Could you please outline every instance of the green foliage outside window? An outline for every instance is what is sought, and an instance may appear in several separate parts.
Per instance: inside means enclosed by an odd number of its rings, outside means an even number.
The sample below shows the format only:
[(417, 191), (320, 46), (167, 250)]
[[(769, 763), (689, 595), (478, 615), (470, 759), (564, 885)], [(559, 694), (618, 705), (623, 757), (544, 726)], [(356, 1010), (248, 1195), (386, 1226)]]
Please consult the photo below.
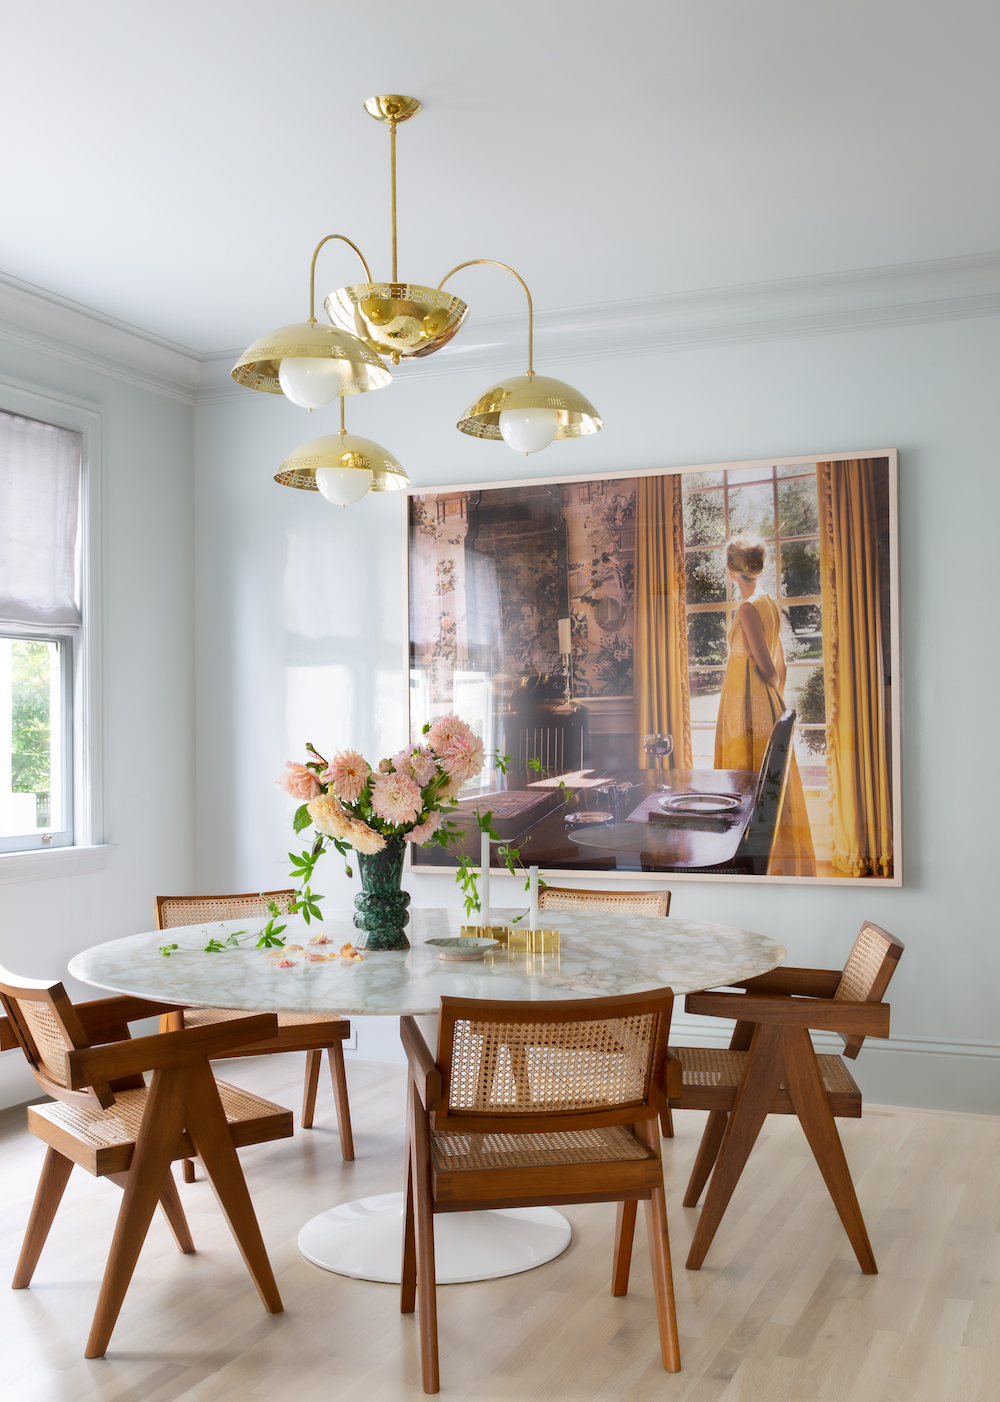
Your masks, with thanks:
[[(812, 670), (798, 691), (796, 700), (797, 718), (800, 725), (825, 724), (826, 715), (824, 669), (821, 664)], [(823, 753), (826, 748), (826, 738), (825, 731), (805, 730), (800, 732), (809, 754)]]
[(12, 791), (24, 793), (48, 792), (50, 785), (50, 646), (45, 642), (19, 641), (13, 644), (12, 728)]

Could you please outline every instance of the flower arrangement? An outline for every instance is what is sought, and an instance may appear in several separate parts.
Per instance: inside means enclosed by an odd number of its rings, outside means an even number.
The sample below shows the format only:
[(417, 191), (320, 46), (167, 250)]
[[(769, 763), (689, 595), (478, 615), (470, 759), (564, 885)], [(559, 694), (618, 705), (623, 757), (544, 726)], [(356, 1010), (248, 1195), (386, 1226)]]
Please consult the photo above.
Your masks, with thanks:
[(407, 746), (389, 758), (382, 758), (376, 770), (355, 750), (338, 751), (329, 762), (309, 743), (306, 747), (310, 757), (304, 764), (289, 761), (277, 782), (291, 796), (301, 801), (293, 819), (296, 833), (312, 825), (320, 836), (305, 870), (301, 859), (293, 857), (298, 875), (311, 876), (315, 861), (325, 848), (324, 837), (345, 857), (350, 847), (367, 856), (383, 850), (388, 839), (401, 837), (413, 843), (447, 845), (457, 830), (447, 817), (456, 807), (460, 786), (481, 772), (484, 761), (483, 744), (466, 722), (452, 714), (424, 727), (424, 742)]

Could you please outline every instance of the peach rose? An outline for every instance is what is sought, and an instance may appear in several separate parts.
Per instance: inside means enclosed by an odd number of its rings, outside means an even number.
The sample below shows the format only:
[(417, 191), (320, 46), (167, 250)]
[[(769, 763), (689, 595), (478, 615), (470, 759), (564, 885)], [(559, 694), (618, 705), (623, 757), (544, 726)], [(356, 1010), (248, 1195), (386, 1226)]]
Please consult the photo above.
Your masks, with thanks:
[(276, 782), (292, 797), (302, 803), (306, 803), (317, 797), (322, 791), (321, 785), (315, 773), (306, 766), (290, 761), (286, 761), (286, 772), (280, 775)]

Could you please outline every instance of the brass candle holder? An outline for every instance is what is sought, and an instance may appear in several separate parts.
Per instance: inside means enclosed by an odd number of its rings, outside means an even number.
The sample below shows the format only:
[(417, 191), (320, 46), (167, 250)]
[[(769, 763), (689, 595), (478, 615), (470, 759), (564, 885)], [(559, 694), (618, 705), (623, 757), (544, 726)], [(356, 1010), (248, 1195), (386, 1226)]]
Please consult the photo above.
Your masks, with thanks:
[(462, 925), (460, 929), (461, 938), (485, 938), (497, 940), (501, 945), (506, 946), (511, 932), (511, 927), (504, 925), (492, 925), (488, 926), (474, 925)]
[(555, 929), (531, 929), (511, 928), (506, 947), (512, 952), (523, 953), (557, 953), (560, 949), (560, 932)]

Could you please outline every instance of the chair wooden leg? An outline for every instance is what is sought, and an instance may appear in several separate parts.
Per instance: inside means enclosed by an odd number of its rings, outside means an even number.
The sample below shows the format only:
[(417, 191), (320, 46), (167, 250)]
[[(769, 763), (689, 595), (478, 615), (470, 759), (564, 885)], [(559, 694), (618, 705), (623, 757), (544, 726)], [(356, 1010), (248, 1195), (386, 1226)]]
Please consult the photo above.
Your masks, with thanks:
[(805, 1028), (785, 1028), (784, 1033), (785, 1059), (785, 1083), (792, 1102), (863, 1272), (870, 1275), (878, 1273), (876, 1264), (839, 1136), (808, 1032)]
[(185, 1158), (182, 1162), (182, 1174), (183, 1180), (187, 1185), (196, 1182), (195, 1166), (193, 1160)]
[(329, 1046), (328, 1054), (341, 1146), (342, 1158), (346, 1161), (353, 1161), (355, 1157), (352, 1126), (343, 1046), (343, 1042), (339, 1040)]
[(314, 1049), (306, 1052), (306, 1065), (302, 1111), (301, 1116), (301, 1125), (303, 1129), (312, 1127), (322, 1058), (322, 1050)]
[(186, 1093), (185, 1082), (190, 1073), (187, 1067), (156, 1071), (154, 1075), (128, 1175), (90, 1335), (85, 1352), (87, 1358), (101, 1357), (105, 1353), (173, 1156), (184, 1128)]
[(780, 1027), (760, 1024), (755, 1032), (722, 1141), (705, 1204), (698, 1223), (686, 1263), (688, 1269), (700, 1269), (781, 1082), (784, 1062)]
[(421, 1346), (422, 1377), (424, 1393), (434, 1394), (439, 1391), (439, 1371), (433, 1213), (430, 1179), (430, 1146), (428, 1116), (411, 1081), (410, 1090), (413, 1118), (413, 1164), (418, 1312)]
[[(681, 1364), (664, 1189), (661, 1176), (659, 1186), (653, 1187), (650, 1198), (644, 1204), (663, 1368), (669, 1372), (680, 1372)], [(659, 1155), (658, 1126), (654, 1119), (636, 1125), (640, 1137)]]
[(271, 1313), (281, 1312), (283, 1307), (243, 1173), (224, 1114), (215, 1080), (206, 1062), (185, 1068), (189, 1116), (187, 1126), (207, 1175), (262, 1301)]
[[(183, 1254), (195, 1254), (195, 1248), (172, 1173), (172, 1168), (168, 1168), (163, 1189), (160, 1195), (159, 1204), (176, 1243)], [(127, 1187), (130, 1172), (126, 1172), (104, 1175), (106, 1180), (115, 1184), (123, 1190)]]
[(728, 1119), (728, 1112), (724, 1110), (710, 1112), (683, 1201), (684, 1207), (696, 1207), (702, 1192), (716, 1162)]
[(612, 1295), (618, 1297), (627, 1295), (635, 1226), (637, 1214), (637, 1200), (620, 1201), (617, 1206), (617, 1214), (614, 1249), (612, 1280)]
[(660, 1119), (660, 1126), (663, 1137), (668, 1138), (674, 1137), (674, 1131), (671, 1108), (668, 1106), (661, 1112)]
[(413, 1146), (413, 1127), (411, 1098), (408, 1092), (406, 1112), (406, 1172), (404, 1192), (404, 1224), (401, 1272), (401, 1288), (400, 1309), (403, 1314), (413, 1313), (416, 1301), (417, 1266), (414, 1213)]
[(72, 1161), (48, 1146), (20, 1254), (12, 1282), (12, 1289), (24, 1289), (29, 1285), (74, 1165)]
[(194, 1254), (195, 1248), (172, 1171), (169, 1167), (159, 1201), (161, 1209), (166, 1219), (179, 1250), (185, 1254)]

